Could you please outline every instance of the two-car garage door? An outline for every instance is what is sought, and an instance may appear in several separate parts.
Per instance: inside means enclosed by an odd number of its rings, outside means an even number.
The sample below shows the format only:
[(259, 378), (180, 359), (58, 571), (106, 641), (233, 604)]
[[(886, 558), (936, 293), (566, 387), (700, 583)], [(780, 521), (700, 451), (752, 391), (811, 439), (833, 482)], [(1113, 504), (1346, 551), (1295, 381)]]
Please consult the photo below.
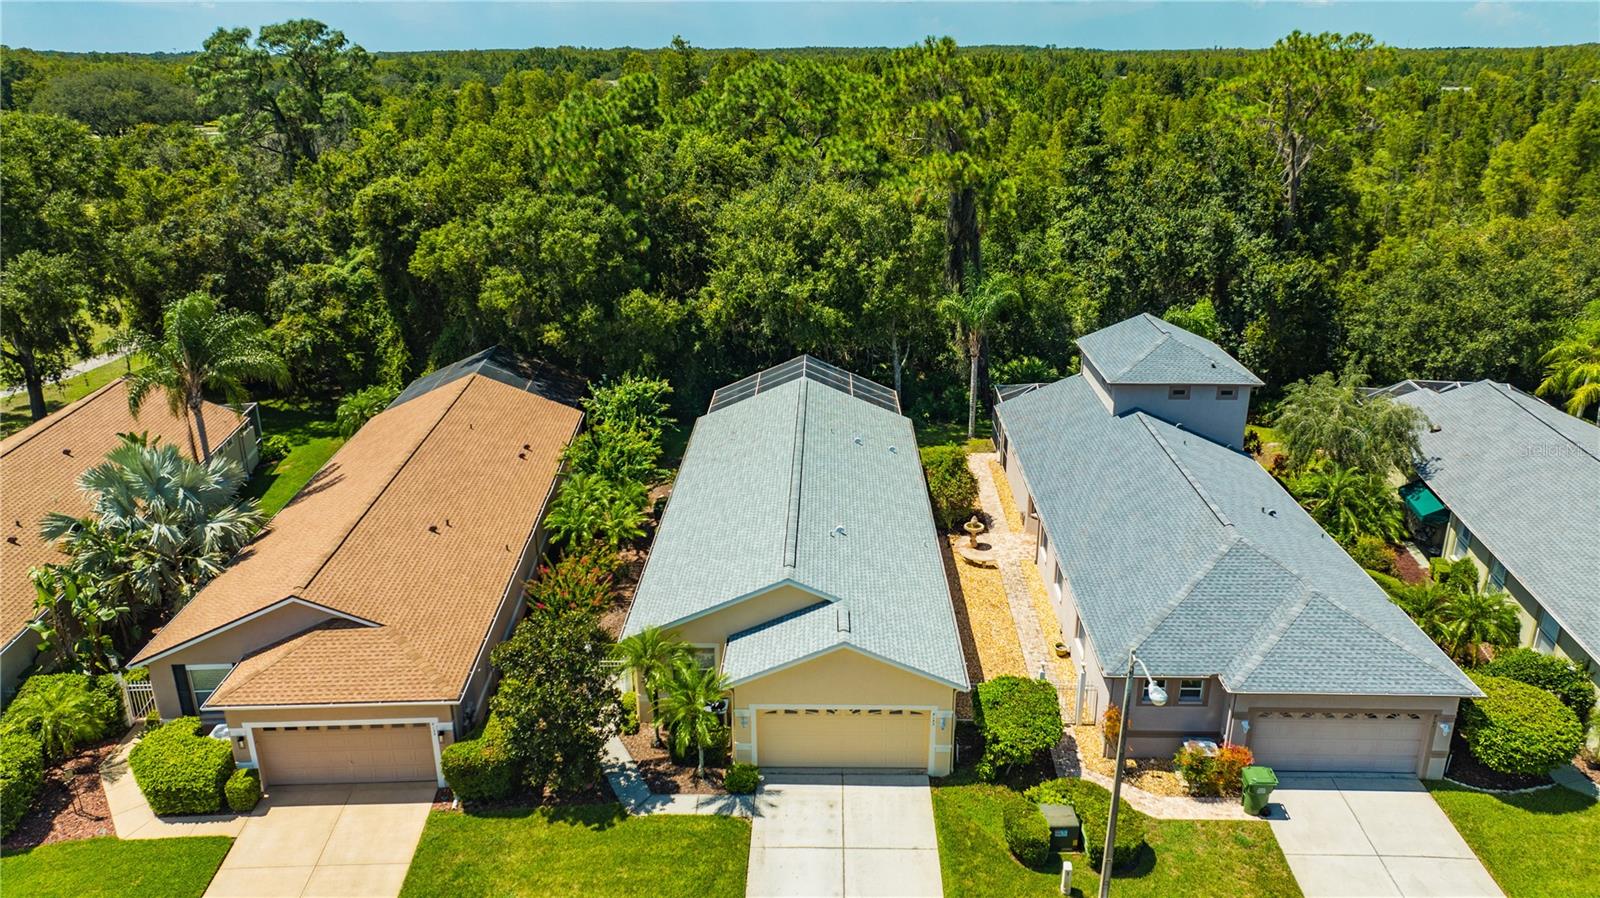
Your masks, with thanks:
[(1249, 742), (1256, 763), (1284, 770), (1417, 773), (1428, 734), (1429, 716), (1411, 712), (1371, 711), (1260, 711), (1252, 714)]
[(755, 734), (757, 762), (764, 767), (852, 767), (928, 769), (932, 720), (928, 710), (818, 707), (755, 710)]
[(253, 728), (253, 739), (264, 782), (270, 785), (373, 782), (432, 781), (436, 779), (432, 726), (426, 723), (378, 725), (331, 725)]

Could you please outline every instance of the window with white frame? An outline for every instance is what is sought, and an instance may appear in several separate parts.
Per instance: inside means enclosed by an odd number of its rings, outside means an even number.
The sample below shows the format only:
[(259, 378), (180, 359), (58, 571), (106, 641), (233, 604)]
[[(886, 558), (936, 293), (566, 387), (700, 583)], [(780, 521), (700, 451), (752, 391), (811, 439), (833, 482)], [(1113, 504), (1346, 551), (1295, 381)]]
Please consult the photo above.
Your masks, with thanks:
[(1238, 389), (1234, 387), (1219, 387), (1217, 390), (1217, 398), (1220, 400), (1232, 400), (1237, 398), (1238, 394)]
[(1064, 589), (1064, 575), (1059, 563), (1054, 566), (1053, 586), (1057, 600), (1063, 595)]
[(1488, 575), (1487, 584), (1487, 591), (1492, 592), (1497, 592), (1505, 589), (1505, 582), (1507, 574), (1503, 565), (1497, 559), (1491, 563)]
[(1455, 537), (1452, 553), (1454, 560), (1465, 556), (1471, 548), (1472, 537), (1469, 529), (1458, 522)]
[(198, 712), (231, 670), (232, 665), (225, 664), (215, 665), (189, 665), (184, 669), (188, 679), (193, 709)]
[(1189, 397), (1189, 386), (1169, 386), (1169, 400), (1187, 400)]
[(690, 647), (691, 655), (697, 667), (703, 670), (715, 668), (716, 664), (716, 647), (712, 645), (694, 645)]
[(1538, 652), (1547, 653), (1553, 651), (1559, 639), (1561, 631), (1560, 626), (1548, 611), (1542, 611), (1539, 621), (1534, 646)]
[[(1168, 695), (1168, 702), (1180, 705), (1204, 705), (1206, 701), (1205, 681), (1201, 679), (1182, 679), (1174, 681), (1162, 678), (1158, 678), (1146, 682), (1140, 696), (1140, 704), (1152, 704), (1149, 693), (1151, 683), (1158, 684)], [(1171, 689), (1174, 682), (1178, 685), (1175, 692)]]

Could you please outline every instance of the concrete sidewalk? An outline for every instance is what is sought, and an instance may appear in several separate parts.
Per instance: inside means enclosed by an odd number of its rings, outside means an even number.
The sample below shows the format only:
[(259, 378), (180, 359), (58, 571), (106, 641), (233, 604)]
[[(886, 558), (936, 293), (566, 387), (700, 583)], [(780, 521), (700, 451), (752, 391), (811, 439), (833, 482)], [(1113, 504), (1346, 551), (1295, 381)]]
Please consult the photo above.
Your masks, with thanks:
[(181, 836), (224, 836), (237, 837), (244, 827), (248, 816), (229, 813), (213, 815), (161, 818), (153, 813), (138, 786), (127, 762), (128, 754), (144, 730), (141, 725), (129, 733), (115, 752), (101, 765), (101, 781), (117, 835), (123, 839), (145, 839)]
[(602, 767), (612, 792), (630, 815), (640, 816), (654, 814), (717, 815), (750, 818), (753, 814), (755, 796), (744, 795), (711, 794), (707, 795), (653, 793), (641, 776), (636, 764), (619, 738), (612, 736), (606, 743)]

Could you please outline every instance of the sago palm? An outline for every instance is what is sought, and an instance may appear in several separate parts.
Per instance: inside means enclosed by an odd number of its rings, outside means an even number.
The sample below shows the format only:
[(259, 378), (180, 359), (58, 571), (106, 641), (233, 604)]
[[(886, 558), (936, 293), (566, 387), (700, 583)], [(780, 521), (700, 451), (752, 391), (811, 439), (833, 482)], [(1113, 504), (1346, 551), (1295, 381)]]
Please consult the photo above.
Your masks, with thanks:
[[(641, 686), (648, 692), (652, 712), (656, 712), (660, 687), (667, 675), (681, 664), (689, 663), (690, 655), (687, 644), (671, 636), (659, 627), (649, 626), (621, 640), (614, 648), (615, 657), (636, 675)], [(657, 746), (661, 744), (658, 713), (652, 713), (652, 729)]]
[(1580, 322), (1559, 342), (1540, 359), (1546, 375), (1536, 391), (1541, 396), (1567, 396), (1565, 407), (1568, 413), (1581, 418), (1590, 406), (1596, 406), (1596, 420), (1600, 422), (1600, 319), (1588, 319)]
[(47, 756), (51, 758), (66, 757), (97, 735), (101, 726), (93, 698), (89, 692), (63, 679), (55, 679), (18, 697), (5, 713), (5, 730), (14, 729), (35, 734), (40, 741)]
[(283, 385), (289, 380), (287, 366), (271, 344), (261, 323), (249, 314), (220, 309), (213, 297), (197, 291), (177, 300), (167, 308), (163, 321), (164, 334), (159, 338), (142, 333), (135, 338), (137, 352), (145, 357), (147, 365), (129, 376), (129, 408), (136, 417), (150, 394), (159, 388), (165, 391), (171, 413), (189, 423), (199, 440), (199, 448), (190, 447), (196, 461), (210, 458), (209, 438), (201, 408), (207, 386), (220, 391), (231, 401), (243, 401), (245, 381), (251, 380)]
[(703, 669), (692, 663), (681, 663), (673, 669), (666, 682), (659, 706), (659, 717), (671, 734), (675, 749), (681, 756), (692, 745), (697, 751), (696, 777), (703, 776), (705, 749), (715, 738), (722, 719), (712, 706), (722, 700), (730, 688), (728, 678), (713, 668)]
[(1440, 611), (1445, 648), (1458, 663), (1471, 664), (1480, 661), (1483, 646), (1502, 647), (1514, 645), (1518, 639), (1520, 624), (1515, 605), (1505, 590), (1486, 592), (1474, 586), (1451, 596)]
[(951, 294), (939, 303), (940, 312), (957, 325), (969, 363), (969, 409), (967, 435), (970, 440), (974, 436), (978, 403), (979, 369), (985, 334), (1001, 312), (1017, 300), (1018, 293), (1012, 278), (1006, 273), (993, 273), (980, 278), (971, 272), (965, 281), (968, 286), (960, 292)]

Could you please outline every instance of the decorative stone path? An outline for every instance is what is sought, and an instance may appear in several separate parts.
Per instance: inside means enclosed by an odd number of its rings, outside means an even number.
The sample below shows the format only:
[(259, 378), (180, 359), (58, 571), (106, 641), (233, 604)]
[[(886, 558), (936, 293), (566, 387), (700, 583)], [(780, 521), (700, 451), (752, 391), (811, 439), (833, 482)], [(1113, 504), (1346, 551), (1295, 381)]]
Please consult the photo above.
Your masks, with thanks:
[[(990, 521), (991, 530), (984, 536), (994, 547), (1026, 663), (1036, 677), (1040, 670), (1057, 688), (1064, 721), (1071, 712), (1069, 697), (1076, 685), (1072, 666), (1055, 658), (1031, 597), (1029, 577), (1038, 578), (1032, 542), (1024, 534), (1013, 531), (990, 465), (999, 460), (995, 453), (974, 453), (968, 455), (968, 465), (978, 480), (980, 506)], [(1130, 806), (1150, 816), (1167, 819), (1256, 819), (1245, 813), (1237, 799), (1155, 795), (1124, 781), (1121, 794)], [(1112, 779), (1083, 766), (1072, 729), (1068, 726), (1060, 743), (1050, 751), (1058, 777), (1079, 777), (1111, 789)]]
[(668, 794), (652, 792), (640, 774), (636, 764), (619, 738), (612, 736), (606, 743), (602, 767), (612, 791), (629, 814), (639, 816), (657, 814), (734, 816), (748, 818), (753, 815), (754, 797), (749, 795), (705, 794)]

